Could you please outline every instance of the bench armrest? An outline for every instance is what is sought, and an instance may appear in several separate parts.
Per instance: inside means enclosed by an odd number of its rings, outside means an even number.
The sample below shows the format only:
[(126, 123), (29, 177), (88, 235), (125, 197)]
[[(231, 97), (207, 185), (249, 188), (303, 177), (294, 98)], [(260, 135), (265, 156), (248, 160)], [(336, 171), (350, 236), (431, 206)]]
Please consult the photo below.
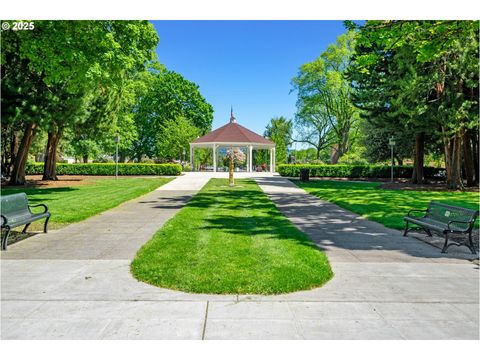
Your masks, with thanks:
[(6, 223), (7, 225), (7, 219), (4, 215), (0, 215), (1, 217), (1, 226), (5, 225)]
[(456, 220), (452, 220), (448, 222), (447, 225), (448, 230), (451, 231), (450, 224), (455, 223), (469, 224), (469, 230), (472, 226), (473, 221), (472, 223), (472, 221), (464, 221)]
[(45, 204), (39, 204), (35, 205), (29, 205), (28, 204), (29, 208), (37, 207), (41, 206), (44, 207), (44, 213), (47, 213), (48, 211), (48, 206)]
[(426, 213), (427, 211), (427, 209), (423, 210), (417, 209), (413, 209), (409, 211), (407, 215), (407, 216), (411, 216), (409, 215), (413, 212), (421, 212)]

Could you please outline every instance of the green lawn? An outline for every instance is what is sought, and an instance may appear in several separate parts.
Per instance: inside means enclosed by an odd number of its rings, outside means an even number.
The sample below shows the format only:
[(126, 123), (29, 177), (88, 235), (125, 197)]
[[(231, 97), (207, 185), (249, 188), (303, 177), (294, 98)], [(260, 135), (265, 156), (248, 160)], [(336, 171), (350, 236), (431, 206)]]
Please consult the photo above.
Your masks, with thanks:
[(310, 193), (320, 198), (334, 203), (344, 208), (391, 228), (400, 229), (404, 229), (404, 223), (403, 218), (410, 209), (426, 209), (429, 202), (433, 200), (445, 203), (474, 209), (478, 209), (479, 205), (479, 193), (473, 192), (424, 191), (400, 190), (394, 190), (380, 189), (380, 183), (376, 182), (359, 182), (343, 181), (317, 180), (306, 182), (295, 180), (296, 184)]
[(252, 179), (236, 180), (236, 187), (230, 188), (226, 179), (212, 179), (179, 213), (159, 230), (151, 240), (140, 249), (131, 266), (132, 273), (139, 280), (162, 287), (197, 293), (224, 294), (277, 294), (312, 288), (321, 285), (330, 279), (333, 275), (326, 256), (313, 244), (309, 238), (295, 227), (281, 214)]
[[(1, 194), (3, 195), (21, 192), (25, 192), (28, 196), (29, 204), (43, 203), (47, 204), (52, 215), (49, 224), (49, 228), (58, 228), (68, 224), (80, 221), (99, 213), (117, 206), (126, 201), (132, 199), (149, 192), (170, 181), (173, 178), (119, 178), (118, 180), (112, 179), (102, 179), (92, 180), (92, 183), (79, 186), (52, 188), (12, 188), (2, 189)], [(33, 222), (30, 228), (34, 230), (42, 229), (43, 221)], [(19, 231), (23, 228), (19, 227)]]

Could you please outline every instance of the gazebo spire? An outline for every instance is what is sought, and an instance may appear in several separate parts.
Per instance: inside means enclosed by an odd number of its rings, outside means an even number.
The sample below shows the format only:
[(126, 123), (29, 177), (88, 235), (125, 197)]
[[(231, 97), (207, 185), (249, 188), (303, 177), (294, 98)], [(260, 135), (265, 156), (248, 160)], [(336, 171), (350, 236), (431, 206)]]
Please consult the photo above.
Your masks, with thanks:
[(233, 113), (233, 106), (231, 106), (231, 112), (230, 123), (235, 123), (237, 122), (235, 117)]

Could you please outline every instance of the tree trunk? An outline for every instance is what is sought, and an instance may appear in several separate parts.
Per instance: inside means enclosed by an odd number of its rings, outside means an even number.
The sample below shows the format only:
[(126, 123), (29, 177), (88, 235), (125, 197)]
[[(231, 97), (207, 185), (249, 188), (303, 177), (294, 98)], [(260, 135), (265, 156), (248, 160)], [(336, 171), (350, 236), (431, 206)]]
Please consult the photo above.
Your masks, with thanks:
[(234, 163), (233, 148), (231, 151), (231, 155), (229, 161), (229, 186), (234, 186)]
[(397, 161), (398, 166), (403, 166), (403, 159), (398, 157), (395, 157), (395, 158)]
[(56, 132), (52, 131), (48, 133), (48, 139), (46, 151), (46, 155), (44, 165), (44, 171), (42, 180), (58, 180), (58, 177), (56, 175), (56, 161), (58, 144), (61, 136), (59, 131)]
[(475, 186), (475, 173), (473, 155), (472, 146), (469, 132), (465, 131), (463, 135), (463, 158), (464, 162), (465, 176), (467, 180), (467, 186)]
[(36, 133), (37, 125), (33, 123), (28, 123), (25, 127), (24, 134), (20, 145), (17, 153), (15, 157), (15, 162), (14, 162), (9, 184), (12, 185), (25, 185), (25, 168), (28, 157), (28, 153), (33, 139)]
[(479, 139), (478, 128), (474, 128), (476, 129), (472, 129), (470, 134), (470, 138), (472, 142), (473, 154), (474, 169), (475, 175), (475, 182), (478, 186), (479, 182), (479, 163), (480, 159), (479, 158), (480, 146)]
[(126, 156), (125, 152), (120, 152), (119, 155), (119, 163), (125, 163), (126, 160)]
[(83, 161), (83, 163), (88, 163), (88, 154), (84, 154), (86, 155), (83, 155), (82, 159)]
[(423, 132), (415, 134), (414, 164), (414, 167), (412, 177), (412, 184), (424, 184), (424, 149), (425, 141)]
[(11, 174), (13, 165), (15, 161), (16, 155), (18, 151), (18, 139), (17, 135), (15, 131), (12, 131), (11, 141), (10, 146), (10, 151), (8, 163), (6, 167), (6, 175), (8, 176)]
[(335, 165), (336, 164), (337, 164), (339, 159), (341, 155), (339, 150), (338, 147), (334, 147), (336, 146), (332, 147), (331, 160), (331, 164)]
[(461, 149), (462, 137), (461, 131), (456, 134), (453, 138), (448, 137), (445, 129), (443, 127), (442, 129), (444, 141), (445, 153), (446, 177), (446, 185), (448, 189), (464, 189), (463, 184), (461, 177)]

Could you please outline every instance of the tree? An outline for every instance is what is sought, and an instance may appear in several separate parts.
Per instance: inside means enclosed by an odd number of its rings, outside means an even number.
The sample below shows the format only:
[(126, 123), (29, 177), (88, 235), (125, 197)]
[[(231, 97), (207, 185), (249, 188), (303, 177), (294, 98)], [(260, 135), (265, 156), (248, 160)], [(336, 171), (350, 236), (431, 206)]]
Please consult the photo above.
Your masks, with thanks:
[(246, 156), (241, 150), (240, 148), (236, 147), (235, 148), (231, 148), (227, 150), (226, 158), (228, 159), (229, 163), (229, 186), (234, 186), (234, 165), (237, 164), (241, 164), (245, 162)]
[[(413, 130), (416, 138), (414, 182), (423, 179), (419, 172), (423, 170), (424, 139), (427, 132), (436, 132), (442, 137), (444, 145), (445, 164), (447, 171), (447, 187), (454, 189), (463, 187), (461, 176), (461, 163), (463, 159), (467, 175), (471, 181), (475, 170), (471, 160), (475, 157), (475, 151), (468, 138), (469, 130), (478, 128), (478, 21), (370, 21), (359, 27), (355, 65), (353, 85), (365, 94), (370, 90), (370, 108), (377, 108), (379, 112), (392, 112), (401, 128)], [(362, 106), (369, 103), (360, 98), (356, 105)], [(389, 94), (387, 99), (381, 94)], [(372, 100), (376, 96), (381, 100)]]
[(44, 121), (44, 117), (48, 115), (46, 108), (49, 101), (50, 94), (41, 74), (31, 69), (28, 60), (23, 59), (19, 56), (21, 41), (20, 32), (12, 31), (2, 31), (1, 80), (2, 153), (2, 164), (10, 178), (10, 185), (23, 185), (25, 181), (25, 168), (30, 147), (40, 126)]
[(188, 120), (183, 117), (179, 117), (176, 119), (170, 119), (165, 121), (161, 128), (159, 139), (160, 139), (157, 145), (159, 159), (170, 161), (174, 159), (183, 160), (183, 154), (185, 151), (185, 159), (189, 158), (190, 155), (189, 150), (189, 143), (198, 137), (200, 133), (199, 129), (191, 124)]
[(323, 149), (333, 145), (331, 163), (336, 164), (338, 160), (345, 152), (349, 145), (349, 137), (351, 129), (358, 117), (358, 112), (351, 100), (351, 89), (349, 81), (345, 76), (345, 72), (349, 65), (353, 52), (355, 41), (355, 34), (352, 30), (336, 38), (337, 42), (331, 45), (316, 59), (310, 63), (303, 64), (300, 68), (298, 75), (292, 81), (294, 89), (298, 91), (297, 110), (295, 120), (296, 126), (299, 130), (300, 138), (296, 141), (305, 142), (317, 148), (317, 159)]
[(280, 117), (272, 118), (266, 128), (263, 136), (275, 142), (276, 160), (277, 164), (284, 163), (287, 161), (287, 147), (291, 144), (292, 140), (292, 120), (287, 120), (284, 116)]
[(389, 161), (391, 157), (391, 152), (389, 142), (389, 140), (392, 136), (395, 140), (396, 144), (394, 148), (394, 158), (398, 165), (402, 165), (404, 159), (411, 157), (414, 140), (409, 132), (395, 132), (388, 127), (383, 127), (369, 121), (362, 119), (360, 127), (360, 137), (359, 142), (364, 148), (362, 156), (366, 158), (368, 162), (373, 163)]
[(145, 155), (149, 157), (159, 155), (158, 145), (162, 143), (162, 128), (167, 121), (182, 117), (199, 130), (201, 136), (210, 130), (213, 119), (213, 108), (200, 93), (198, 85), (183, 78), (180, 74), (163, 69), (159, 69), (149, 73), (146, 77), (146, 88), (141, 95), (137, 108), (135, 110), (135, 121), (138, 131), (138, 140), (135, 145), (135, 157), (138, 159)]
[[(89, 102), (101, 96), (108, 96), (111, 92), (119, 89), (134, 73), (143, 69), (154, 57), (154, 49), (158, 42), (158, 37), (152, 25), (146, 21), (37, 21), (35, 30), (18, 32), (19, 45), (17, 57), (28, 62), (28, 68), (31, 73), (41, 74), (42, 83), (47, 87), (47, 92), (50, 96), (46, 104), (34, 104), (48, 107), (48, 111), (42, 107), (43, 112), (49, 115), (44, 125), (48, 132), (48, 139), (44, 172), (44, 179), (56, 179), (55, 168), (57, 147), (64, 130), (79, 121), (83, 121), (88, 114)], [(33, 127), (39, 126), (36, 122)]]

